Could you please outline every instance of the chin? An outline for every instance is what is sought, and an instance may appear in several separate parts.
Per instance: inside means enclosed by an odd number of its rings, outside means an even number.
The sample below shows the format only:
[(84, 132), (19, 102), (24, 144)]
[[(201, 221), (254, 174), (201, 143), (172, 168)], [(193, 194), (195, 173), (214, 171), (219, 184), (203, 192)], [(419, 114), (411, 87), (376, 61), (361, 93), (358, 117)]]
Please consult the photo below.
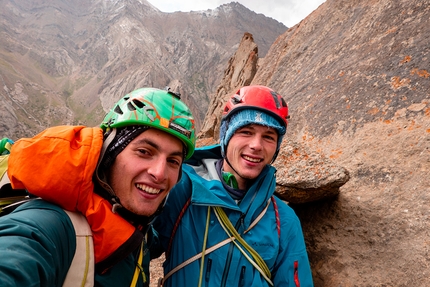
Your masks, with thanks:
[(252, 173), (250, 174), (244, 174), (243, 176), (245, 179), (252, 180), (258, 177), (259, 173)]
[(149, 216), (153, 215), (156, 211), (156, 209), (154, 210), (150, 210), (146, 209), (144, 210), (140, 210), (137, 214), (141, 216)]

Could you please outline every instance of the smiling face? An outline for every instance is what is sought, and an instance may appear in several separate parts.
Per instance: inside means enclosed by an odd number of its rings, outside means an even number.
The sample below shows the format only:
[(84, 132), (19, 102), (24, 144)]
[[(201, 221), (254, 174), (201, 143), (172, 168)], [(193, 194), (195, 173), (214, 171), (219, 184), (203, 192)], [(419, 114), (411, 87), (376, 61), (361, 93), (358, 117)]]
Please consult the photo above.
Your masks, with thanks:
[(132, 141), (125, 148), (116, 158), (109, 172), (109, 183), (112, 188), (119, 199), (124, 208), (138, 215), (149, 216), (155, 213), (159, 206), (175, 184), (179, 177), (180, 168), (183, 160), (183, 152), (184, 146), (179, 139), (163, 131), (151, 128), (143, 132)]
[(277, 143), (278, 135), (275, 129), (270, 127), (254, 124), (252, 124), (238, 129), (231, 138), (227, 146), (226, 157), (231, 165), (231, 167), (225, 160), (223, 166), (224, 171), (232, 173), (235, 177), (238, 183), (238, 187), (241, 189), (246, 189), (248, 181), (257, 178), (265, 166), (271, 162), (277, 148)]

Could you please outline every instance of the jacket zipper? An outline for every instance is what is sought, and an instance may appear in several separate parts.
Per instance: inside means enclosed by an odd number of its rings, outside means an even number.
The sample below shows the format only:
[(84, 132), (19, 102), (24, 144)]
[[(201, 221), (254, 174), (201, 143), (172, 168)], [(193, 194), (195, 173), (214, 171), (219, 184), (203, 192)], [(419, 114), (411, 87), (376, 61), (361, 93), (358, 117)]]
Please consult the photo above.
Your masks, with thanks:
[(212, 261), (212, 259), (208, 259), (207, 262), (206, 272), (205, 277), (205, 281), (208, 282), (209, 282), (211, 269)]
[(244, 283), (245, 279), (244, 281), (245, 277), (245, 273), (246, 267), (244, 266), (242, 266), (240, 275), (239, 279), (239, 283), (238, 287), (243, 287), (245, 282)]
[(232, 256), (234, 245), (235, 244), (231, 243), (230, 244), (226, 260), (226, 263), (220, 287), (225, 287), (226, 285), (227, 278), (230, 267)]

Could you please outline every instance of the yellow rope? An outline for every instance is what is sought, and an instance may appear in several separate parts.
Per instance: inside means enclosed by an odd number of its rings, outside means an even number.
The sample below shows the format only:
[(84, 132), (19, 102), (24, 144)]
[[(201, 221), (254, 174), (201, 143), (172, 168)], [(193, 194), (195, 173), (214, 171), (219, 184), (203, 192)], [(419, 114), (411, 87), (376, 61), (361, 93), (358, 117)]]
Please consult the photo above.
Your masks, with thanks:
[(143, 239), (141, 246), (137, 263), (136, 262), (136, 266), (133, 278), (130, 286), (133, 287), (134, 287), (137, 285), (137, 281), (139, 277), (139, 273), (141, 273), (143, 278), (143, 282), (146, 283), (147, 277), (146, 279), (146, 274), (145, 274), (142, 266), (143, 258), (143, 253), (144, 241)]
[(199, 282), (198, 286), (201, 287), (203, 274), (204, 264), (204, 260), (206, 248), (208, 233), (210, 217), (210, 206), (208, 206), (208, 211), (206, 225), (205, 233), (204, 238), (203, 246), (202, 251), (201, 264), (200, 269)]
[(214, 207), (215, 213), (221, 225), (229, 237), (234, 236), (241, 245), (245, 247), (246, 250), (250, 253), (254, 260), (252, 260), (249, 256), (240, 246), (236, 241), (232, 241), (238, 248), (242, 253), (250, 262), (262, 275), (269, 284), (273, 287), (273, 283), (271, 280), (271, 273), (266, 263), (261, 257), (240, 235), (236, 230), (232, 224), (222, 208), (217, 206), (218, 207)]

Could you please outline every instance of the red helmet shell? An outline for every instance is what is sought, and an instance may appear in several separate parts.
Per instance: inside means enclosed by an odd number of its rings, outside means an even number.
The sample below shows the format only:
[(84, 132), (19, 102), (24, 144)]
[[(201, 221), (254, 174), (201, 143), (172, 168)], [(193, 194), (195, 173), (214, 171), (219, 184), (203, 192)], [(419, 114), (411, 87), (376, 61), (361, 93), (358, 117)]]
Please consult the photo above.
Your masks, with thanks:
[(261, 110), (268, 113), (278, 119), (281, 124), (287, 127), (288, 121), (288, 108), (287, 104), (280, 94), (265, 86), (258, 85), (246, 86), (241, 88), (229, 98), (225, 106), (223, 112), (223, 121), (230, 117), (235, 113), (243, 109), (247, 109), (251, 108)]

